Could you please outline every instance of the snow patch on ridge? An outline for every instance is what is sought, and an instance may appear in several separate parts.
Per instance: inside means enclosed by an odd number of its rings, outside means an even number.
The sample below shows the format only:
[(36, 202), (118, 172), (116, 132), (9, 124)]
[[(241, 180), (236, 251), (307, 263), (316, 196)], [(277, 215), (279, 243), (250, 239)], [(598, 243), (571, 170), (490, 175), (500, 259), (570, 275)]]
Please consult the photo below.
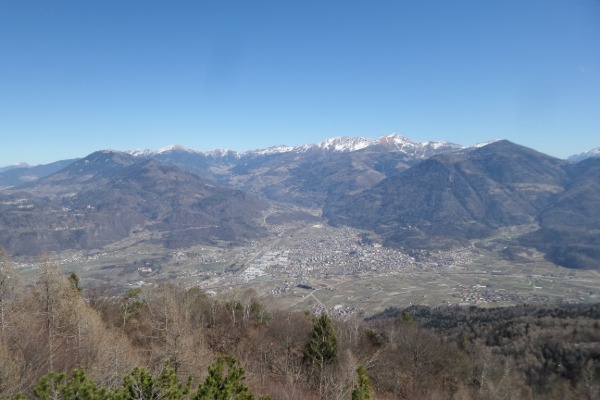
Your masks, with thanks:
[(470, 148), (475, 149), (483, 147), (496, 142), (500, 141), (502, 139), (496, 139), (492, 140), (479, 143), (473, 144), (475, 145), (470, 146)]
[(280, 146), (276, 146), (270, 147), (266, 149), (250, 151), (246, 152), (247, 153), (255, 154), (260, 155), (268, 155), (286, 153), (294, 151), (297, 148), (289, 146), (281, 145)]
[(131, 155), (135, 157), (143, 157), (150, 156), (156, 153), (156, 152), (153, 151), (148, 149), (135, 149), (133, 150), (127, 151), (126, 153)]
[(568, 160), (575, 162), (581, 161), (588, 158), (595, 157), (600, 157), (600, 147), (599, 147), (588, 151), (568, 157)]
[(341, 152), (352, 152), (363, 149), (373, 144), (378, 140), (374, 139), (368, 139), (360, 137), (336, 137), (325, 140), (318, 145), (318, 147), (325, 150)]
[(170, 145), (159, 150), (155, 153), (159, 154), (162, 154), (175, 151), (193, 153), (201, 153), (200, 151), (194, 150), (178, 145)]
[(302, 153), (310, 151), (342, 152), (347, 153), (362, 150), (372, 146), (383, 146), (418, 157), (426, 157), (439, 149), (446, 148), (450, 151), (463, 149), (463, 146), (447, 142), (436, 142), (432, 141), (420, 142), (414, 142), (408, 138), (397, 134), (391, 134), (375, 139), (343, 136), (333, 137), (317, 144), (308, 144), (296, 146), (279, 145), (267, 148), (238, 152), (226, 149), (217, 149), (205, 152), (191, 149), (176, 145), (171, 145), (155, 151), (144, 149), (138, 149), (126, 152), (137, 157), (150, 157), (154, 155), (170, 153), (175, 151), (202, 155), (215, 158), (228, 157), (238, 158), (243, 157), (272, 155), (288, 153)]

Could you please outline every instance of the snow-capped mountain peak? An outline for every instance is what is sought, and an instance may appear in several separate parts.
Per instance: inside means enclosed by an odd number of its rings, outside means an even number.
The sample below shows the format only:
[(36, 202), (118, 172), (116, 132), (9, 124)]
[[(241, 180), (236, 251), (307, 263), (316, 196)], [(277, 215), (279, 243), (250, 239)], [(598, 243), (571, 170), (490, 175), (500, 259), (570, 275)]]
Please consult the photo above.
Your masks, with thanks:
[(568, 160), (575, 162), (581, 161), (588, 158), (595, 157), (600, 157), (600, 147), (575, 155), (569, 156)]
[(197, 153), (197, 154), (202, 152), (195, 150), (187, 148), (183, 146), (177, 145), (169, 145), (158, 150), (140, 149), (131, 150), (126, 152), (126, 153), (136, 157), (150, 157), (156, 155), (169, 153), (174, 152)]
[(342, 152), (351, 152), (363, 149), (373, 144), (377, 140), (362, 138), (364, 137), (347, 137), (334, 137), (326, 140), (320, 143), (318, 147), (324, 150)]
[(143, 149), (139, 148), (141, 149), (136, 149), (125, 152), (135, 157), (145, 157), (150, 156), (156, 153), (157, 152), (147, 149)]
[(412, 144), (416, 143), (404, 136), (393, 133), (394, 134), (383, 136), (378, 140), (381, 142), (400, 144), (404, 144), (408, 143)]
[(198, 154), (203, 154), (207, 156), (215, 158), (230, 157), (238, 158), (240, 157), (240, 153), (232, 150), (226, 149), (216, 149), (206, 152), (198, 152)]
[(162, 154), (171, 152), (176, 151), (180, 152), (193, 153), (200, 153), (199, 151), (187, 148), (183, 146), (177, 145), (170, 145), (158, 150), (156, 153), (158, 154)]
[(415, 157), (424, 158), (440, 151), (446, 151), (461, 150), (462, 146), (448, 142), (436, 142), (432, 141), (420, 142), (415, 142), (404, 136), (396, 134), (391, 134), (375, 139), (360, 137), (337, 136), (325, 140), (317, 144), (308, 144), (296, 146), (279, 145), (263, 149), (259, 149), (240, 152), (224, 149), (216, 149), (204, 152), (177, 145), (171, 145), (155, 151), (146, 149), (135, 149), (126, 153), (138, 157), (151, 157), (157, 155), (169, 154), (173, 152), (182, 152), (201, 155), (214, 158), (231, 157), (238, 158), (242, 157), (263, 156), (290, 153), (303, 153), (307, 151), (318, 151), (348, 153), (365, 149), (374, 146), (387, 148), (392, 151), (399, 151)]
[(273, 146), (265, 149), (259, 150), (255, 150), (247, 152), (245, 153), (250, 153), (260, 155), (270, 155), (275, 154), (286, 153), (291, 152), (296, 150), (296, 147), (293, 147), (284, 145), (280, 145), (278, 146)]
[(496, 139), (492, 140), (483, 142), (477, 143), (469, 147), (475, 149), (483, 147), (501, 140), (502, 139)]

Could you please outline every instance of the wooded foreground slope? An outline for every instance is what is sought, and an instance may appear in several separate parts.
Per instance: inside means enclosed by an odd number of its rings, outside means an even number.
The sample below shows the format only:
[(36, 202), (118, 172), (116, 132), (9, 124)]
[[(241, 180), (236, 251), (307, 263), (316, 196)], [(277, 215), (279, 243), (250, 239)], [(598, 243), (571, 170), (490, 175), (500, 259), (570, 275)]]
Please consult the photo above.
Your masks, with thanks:
[[(141, 367), (155, 380), (170, 367), (174, 379), (194, 389), (186, 394), (181, 392), (181, 398), (190, 398), (207, 379), (209, 369), (223, 357), (237, 360), (237, 365), (245, 371), (244, 383), (250, 392), (276, 399), (350, 399), (358, 384), (368, 377), (372, 399), (596, 399), (600, 386), (600, 309), (599, 305), (563, 306), (525, 306), (495, 309), (449, 307), (433, 309), (422, 307), (388, 311), (367, 321), (361, 320), (333, 321), (326, 315), (319, 316), (268, 309), (257, 300), (252, 290), (230, 292), (218, 298), (210, 298), (197, 289), (186, 290), (173, 286), (133, 289), (124, 294), (116, 294), (101, 288), (81, 289), (76, 275), (65, 275), (50, 263), (41, 264), (39, 279), (30, 286), (24, 286), (4, 253), (0, 263), (0, 397), (13, 397), (20, 393), (36, 399), (34, 389), (49, 372), (65, 371), (68, 380), (76, 369), (85, 370), (86, 378), (108, 391), (118, 390)], [(366, 374), (360, 379), (356, 370), (364, 365)]]

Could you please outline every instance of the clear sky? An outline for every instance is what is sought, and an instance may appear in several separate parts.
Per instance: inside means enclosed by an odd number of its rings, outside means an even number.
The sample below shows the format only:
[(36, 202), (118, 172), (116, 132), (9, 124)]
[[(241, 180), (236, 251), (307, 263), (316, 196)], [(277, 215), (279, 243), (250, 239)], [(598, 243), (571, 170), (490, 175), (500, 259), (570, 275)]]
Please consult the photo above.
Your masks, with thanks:
[(100, 149), (160, 148), (173, 143), (200, 150), (227, 148), (240, 151), (282, 144), (293, 145), (318, 142), (333, 136), (377, 137), (396, 132), (417, 141), (445, 140), (464, 145), (504, 138), (562, 158), (600, 146), (600, 1), (596, 0), (362, 0), (193, 1), (113, 0), (0, 0), (0, 167), (22, 161), (34, 164), (83, 156)]

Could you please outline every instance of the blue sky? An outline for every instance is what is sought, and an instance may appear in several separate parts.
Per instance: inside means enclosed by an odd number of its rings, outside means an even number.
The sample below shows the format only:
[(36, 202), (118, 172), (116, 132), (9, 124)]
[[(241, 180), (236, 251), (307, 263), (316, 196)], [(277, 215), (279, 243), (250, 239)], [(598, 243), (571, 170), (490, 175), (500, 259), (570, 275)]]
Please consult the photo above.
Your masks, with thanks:
[(1, 0), (0, 13), (0, 166), (25, 161), (34, 164), (87, 155), (98, 149), (160, 148), (173, 143), (204, 151), (222, 147), (238, 150), (318, 142), (333, 136), (377, 137), (396, 132), (417, 141), (442, 140), (468, 145), (493, 139), (505, 138), (555, 156), (564, 157), (600, 146), (600, 0), (351, 1), (159, 1)]

